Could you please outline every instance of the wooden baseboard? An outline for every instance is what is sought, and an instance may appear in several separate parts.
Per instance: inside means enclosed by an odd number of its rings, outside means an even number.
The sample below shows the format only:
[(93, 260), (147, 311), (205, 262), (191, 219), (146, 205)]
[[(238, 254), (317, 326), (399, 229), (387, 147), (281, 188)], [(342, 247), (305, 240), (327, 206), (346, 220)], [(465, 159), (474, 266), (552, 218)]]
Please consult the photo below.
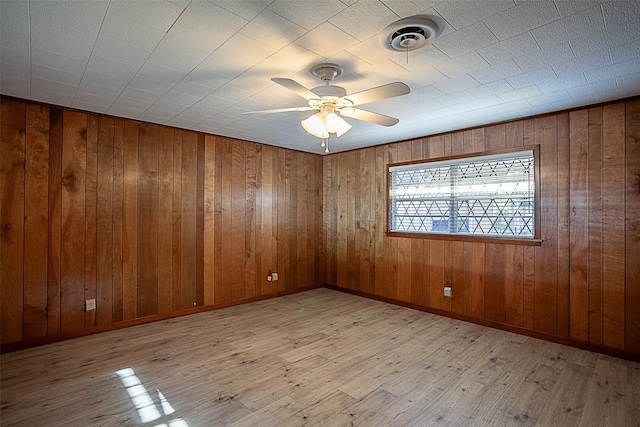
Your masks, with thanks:
[(270, 299), (277, 297), (315, 289), (322, 287), (320, 284), (291, 290), (280, 291), (272, 294), (258, 296), (230, 302), (220, 303), (208, 306), (203, 306), (176, 311), (170, 313), (153, 315), (135, 319), (119, 322), (107, 325), (91, 327), (65, 334), (58, 334), (41, 337), (10, 343), (0, 345), (0, 353), (5, 353), (81, 337), (125, 328), (169, 319), (218, 309)]
[(363, 297), (400, 306), (476, 324), (506, 331), (564, 345), (611, 356), (640, 363), (640, 354), (628, 351), (575, 340), (568, 338), (511, 325), (489, 320), (479, 319), (443, 310), (426, 307), (411, 303), (349, 289), (332, 285), (324, 284), (325, 288)]

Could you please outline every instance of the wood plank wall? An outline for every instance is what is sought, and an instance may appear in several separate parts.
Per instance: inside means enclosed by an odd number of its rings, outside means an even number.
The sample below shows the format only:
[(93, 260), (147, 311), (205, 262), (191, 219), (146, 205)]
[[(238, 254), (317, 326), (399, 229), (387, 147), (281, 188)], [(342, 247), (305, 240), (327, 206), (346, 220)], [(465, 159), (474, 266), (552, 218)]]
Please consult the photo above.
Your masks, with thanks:
[[(640, 99), (628, 101), (548, 115), (425, 138), (330, 155), (324, 158), (323, 187), (323, 267), (320, 279), (323, 283), (397, 301), (460, 315), (481, 322), (489, 321), (577, 341), (640, 354)], [(542, 246), (386, 237), (386, 164), (475, 152), (540, 144)], [(443, 298), (444, 285), (452, 286), (453, 298)]]
[[(184, 310), (245, 301), (319, 285), (320, 247), (322, 240), (321, 186), (322, 160), (321, 156), (144, 123), (3, 98), (1, 102), (1, 189), (1, 344), (34, 342), (39, 339), (72, 336), (127, 321), (161, 315), (184, 314)], [(96, 298), (97, 310), (85, 312), (84, 300)], [(280, 280), (272, 283), (266, 280), (269, 271), (278, 271)]]

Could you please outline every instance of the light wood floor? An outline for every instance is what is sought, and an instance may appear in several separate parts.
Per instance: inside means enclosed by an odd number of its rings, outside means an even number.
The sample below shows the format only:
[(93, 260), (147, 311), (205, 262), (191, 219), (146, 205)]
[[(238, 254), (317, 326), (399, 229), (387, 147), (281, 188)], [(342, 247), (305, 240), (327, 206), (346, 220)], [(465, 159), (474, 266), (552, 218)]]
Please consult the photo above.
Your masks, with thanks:
[(1, 355), (1, 425), (6, 426), (87, 426), (91, 425), (200, 426), (224, 425), (295, 426), (307, 425), (340, 426), (416, 425), (491, 426), (636, 426), (640, 425), (640, 364), (432, 315), (326, 289), (319, 289), (284, 297), (125, 329)]

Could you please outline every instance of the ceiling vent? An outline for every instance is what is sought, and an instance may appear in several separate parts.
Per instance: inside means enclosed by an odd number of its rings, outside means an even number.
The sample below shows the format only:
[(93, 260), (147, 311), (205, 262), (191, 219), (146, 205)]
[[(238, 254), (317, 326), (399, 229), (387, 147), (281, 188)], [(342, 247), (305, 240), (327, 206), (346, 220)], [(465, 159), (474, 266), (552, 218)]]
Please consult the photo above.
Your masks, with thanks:
[(399, 20), (387, 26), (382, 32), (380, 36), (380, 42), (388, 50), (403, 52), (417, 50), (429, 44), (439, 36), (444, 28), (444, 22), (441, 17), (426, 15), (417, 15)]

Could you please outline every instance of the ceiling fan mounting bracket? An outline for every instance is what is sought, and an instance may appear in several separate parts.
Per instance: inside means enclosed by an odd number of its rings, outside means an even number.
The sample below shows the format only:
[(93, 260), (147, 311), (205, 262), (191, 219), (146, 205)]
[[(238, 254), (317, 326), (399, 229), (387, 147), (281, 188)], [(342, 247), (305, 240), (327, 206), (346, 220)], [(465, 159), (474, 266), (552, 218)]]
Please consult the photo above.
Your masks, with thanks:
[(314, 66), (310, 69), (311, 74), (319, 78), (327, 84), (333, 80), (340, 77), (343, 73), (343, 68), (337, 64), (331, 63), (321, 63)]

